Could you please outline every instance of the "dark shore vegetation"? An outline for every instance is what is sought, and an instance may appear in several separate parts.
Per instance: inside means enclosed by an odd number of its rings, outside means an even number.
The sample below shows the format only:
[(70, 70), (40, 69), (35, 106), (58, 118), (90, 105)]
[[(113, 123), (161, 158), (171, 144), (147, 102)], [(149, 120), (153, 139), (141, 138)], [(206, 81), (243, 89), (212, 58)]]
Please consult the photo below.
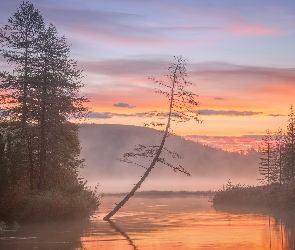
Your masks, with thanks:
[(237, 184), (239, 185), (233, 185), (229, 184), (222, 190), (217, 191), (213, 197), (212, 201), (214, 205), (226, 205), (265, 206), (270, 208), (279, 209), (295, 210), (295, 181), (291, 181), (281, 185), (277, 183), (268, 185), (260, 186), (248, 186)]
[(82, 80), (83, 76), (81, 71), (77, 69), (77, 62), (70, 58), (70, 48), (64, 36), (59, 36), (56, 27), (51, 24), (46, 26), (40, 12), (29, 2), (22, 2), (16, 12), (8, 20), (8, 24), (0, 29), (0, 54), (10, 67), (8, 71), (0, 71), (0, 221), (49, 221), (82, 218), (86, 218), (98, 208), (100, 198), (96, 191), (91, 190), (86, 186), (86, 182), (78, 178), (80, 169), (83, 165), (83, 159), (79, 159), (80, 145), (78, 134), (79, 127), (76, 123), (87, 117), (88, 109), (85, 105), (89, 100), (85, 97), (80, 95), (80, 90), (83, 86)]

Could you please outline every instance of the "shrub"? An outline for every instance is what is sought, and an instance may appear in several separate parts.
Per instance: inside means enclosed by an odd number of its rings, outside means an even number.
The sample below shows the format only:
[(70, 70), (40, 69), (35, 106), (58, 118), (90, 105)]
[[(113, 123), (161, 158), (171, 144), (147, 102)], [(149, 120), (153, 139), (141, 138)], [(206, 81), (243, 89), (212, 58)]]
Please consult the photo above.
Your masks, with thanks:
[(212, 202), (217, 205), (221, 204), (236, 205), (261, 205), (280, 208), (295, 209), (295, 182), (294, 180), (287, 183), (280, 185), (276, 183), (270, 185), (262, 186), (247, 186), (239, 184), (237, 185), (232, 185), (229, 181), (225, 188), (217, 191), (212, 199)]
[(10, 209), (0, 215), (0, 219), (6, 220), (29, 221), (40, 221), (38, 222), (67, 220), (88, 218), (98, 207), (100, 203), (100, 196), (97, 192), (97, 189), (93, 190), (90, 189), (85, 185), (86, 183), (79, 182), (74, 185), (70, 185), (66, 186), (62, 189), (54, 189), (42, 191), (38, 191), (25, 193), (22, 197), (17, 200), (14, 199), (12, 204), (9, 204), (9, 198), (6, 203), (9, 205)]

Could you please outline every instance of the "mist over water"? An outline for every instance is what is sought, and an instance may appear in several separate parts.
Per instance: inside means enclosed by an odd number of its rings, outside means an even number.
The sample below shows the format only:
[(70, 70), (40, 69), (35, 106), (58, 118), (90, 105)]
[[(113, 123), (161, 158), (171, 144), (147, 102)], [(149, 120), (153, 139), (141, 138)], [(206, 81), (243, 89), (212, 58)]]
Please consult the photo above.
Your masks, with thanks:
[[(200, 190), (217, 190), (222, 188), (230, 179), (233, 184), (237, 184), (256, 185), (259, 177), (258, 168), (258, 163), (259, 159), (258, 155), (251, 155), (247, 156), (234, 153), (229, 153), (193, 142), (189, 141), (177, 136), (168, 136), (166, 147), (170, 150), (175, 151), (182, 155), (185, 158), (177, 160), (167, 157), (167, 159), (175, 165), (180, 164), (192, 175), (188, 177), (182, 173), (175, 172), (170, 168), (161, 164), (157, 164), (142, 186), (140, 190), (172, 190), (176, 191), (183, 190), (193, 191)], [(93, 186), (99, 183), (102, 192), (127, 192), (138, 182), (145, 169), (136, 165), (124, 163), (117, 160), (125, 153), (132, 151), (135, 146), (139, 144), (143, 144), (147, 146), (159, 145), (161, 138), (161, 132), (152, 129), (133, 126), (113, 125), (92, 124), (90, 125), (82, 125), (80, 131), (80, 137), (82, 149), (81, 156), (86, 159), (85, 163), (86, 167), (81, 170), (81, 176), (88, 180), (88, 183)], [(149, 160), (135, 159), (136, 162), (144, 166), (149, 166)]]

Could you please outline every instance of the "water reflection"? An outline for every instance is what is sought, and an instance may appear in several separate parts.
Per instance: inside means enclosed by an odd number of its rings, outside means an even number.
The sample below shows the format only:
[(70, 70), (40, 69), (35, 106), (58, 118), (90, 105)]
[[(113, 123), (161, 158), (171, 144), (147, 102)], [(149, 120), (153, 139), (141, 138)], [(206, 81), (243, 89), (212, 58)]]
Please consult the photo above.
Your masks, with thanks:
[(2, 230), (0, 230), (0, 249), (11, 250), (18, 249), (22, 250), (41, 249), (47, 250), (56, 249), (63, 249), (67, 250), (78, 249), (83, 249), (82, 243), (80, 237), (83, 232), (85, 228), (89, 227), (89, 221), (77, 221), (75, 222), (57, 222), (53, 223), (31, 224), (20, 225), (18, 228), (6, 227), (2, 227)]
[(290, 249), (295, 249), (295, 215), (293, 211), (282, 211), (263, 207), (245, 206), (214, 206), (214, 209), (218, 212), (226, 212), (233, 215), (241, 215), (245, 216), (254, 215), (257, 217), (259, 216), (263, 216), (268, 218), (268, 227), (263, 230), (262, 237), (263, 242), (264, 240), (265, 249), (281, 249), (285, 250)]
[(112, 220), (108, 220), (109, 223), (111, 227), (122, 235), (129, 243), (133, 248), (134, 250), (138, 250), (138, 249), (135, 245), (134, 243), (130, 238), (127, 233), (121, 230)]
[(166, 198), (147, 198), (133, 197), (111, 221), (101, 220), (121, 197), (105, 197), (99, 210), (89, 221), (54, 223), (39, 225), (22, 225), (15, 231), (0, 231), (0, 249), (46, 249), (75, 250), (82, 249), (86, 250), (99, 249), (118, 249), (122, 250), (133, 249), (143, 250), (148, 249), (226, 249), (253, 250), (270, 249), (281, 250), (294, 249), (295, 221), (295, 213), (279, 213), (262, 208), (246, 207), (213, 207), (206, 197)]
[(295, 215), (294, 211), (292, 212), (285, 213), (283, 212), (278, 212), (273, 215), (277, 228), (279, 228), (281, 232), (281, 241), (283, 246), (284, 244), (287, 248), (285, 249), (295, 249)]

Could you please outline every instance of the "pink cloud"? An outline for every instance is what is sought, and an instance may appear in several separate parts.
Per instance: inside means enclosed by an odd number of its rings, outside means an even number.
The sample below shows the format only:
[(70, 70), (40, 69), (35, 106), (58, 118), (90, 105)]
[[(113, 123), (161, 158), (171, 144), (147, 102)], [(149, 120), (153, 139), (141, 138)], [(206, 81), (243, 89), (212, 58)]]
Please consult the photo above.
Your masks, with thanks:
[[(148, 28), (145, 35), (139, 34), (138, 35), (122, 34), (108, 30), (103, 29), (101, 30), (92, 30), (84, 29), (83, 27), (79, 28), (76, 27), (71, 30), (73, 39), (82, 39), (91, 40), (97, 44), (101, 43), (110, 46), (122, 47), (127, 46), (136, 46), (142, 48), (144, 47), (147, 50), (152, 50), (152, 51), (160, 49), (174, 49), (196, 47), (210, 47), (215, 45), (220, 41), (215, 37), (208, 37), (201, 39), (196, 38), (192, 37), (188, 39), (180, 35), (178, 36), (175, 35), (172, 37), (162, 32), (154, 30), (152, 32)], [(184, 27), (181, 27), (182, 31), (190, 32), (191, 31), (188, 27), (187, 31)]]
[[(195, 93), (199, 94), (202, 109), (225, 110), (249, 110), (254, 112), (275, 113), (282, 113), (281, 107), (288, 107), (294, 100), (294, 94), (295, 70), (290, 68), (279, 68), (247, 66), (212, 62), (207, 63), (189, 64), (188, 78), (196, 85), (193, 89)], [(154, 93), (155, 85), (146, 78), (149, 76), (154, 76), (158, 79), (164, 80), (165, 69), (169, 65), (169, 61), (152, 59), (146, 60), (112, 60), (97, 62), (80, 62), (79, 65), (83, 69), (91, 74), (104, 75), (105, 83), (99, 82), (99, 94), (103, 96), (93, 98), (100, 98), (100, 103), (103, 99), (104, 104), (111, 105), (116, 102), (131, 102), (139, 108), (159, 105), (163, 107), (166, 100)], [(87, 85), (89, 95), (93, 96), (93, 93), (98, 92), (98, 87), (92, 87)], [(148, 92), (149, 98), (141, 98), (146, 96)], [(125, 99), (119, 99), (121, 95)], [(215, 100), (217, 95), (219, 100)], [(132, 99), (137, 101), (133, 103)]]
[(282, 32), (274, 28), (269, 28), (257, 25), (254, 25), (248, 24), (246, 25), (241, 25), (231, 26), (225, 29), (227, 31), (228, 31), (234, 35), (241, 36), (258, 36), (277, 35), (281, 35), (282, 33)]
[(269, 27), (262, 24), (257, 21), (252, 20), (250, 21), (242, 16), (235, 13), (232, 13), (228, 15), (228, 23), (226, 26), (225, 31), (226, 31), (233, 35), (238, 36), (263, 36), (278, 35), (282, 35), (286, 33), (274, 26)]
[[(219, 41), (225, 39), (226, 39), (230, 36), (261, 36), (280, 35), (287, 34), (288, 32), (279, 28), (279, 24), (275, 20), (277, 18), (273, 19), (269, 22), (263, 22), (264, 19), (256, 16), (248, 16), (246, 17), (235, 8), (223, 8), (205, 7), (197, 10), (195, 9), (189, 9), (184, 7), (182, 8), (183, 16), (188, 20), (193, 23), (197, 23), (201, 25), (206, 23), (210, 27), (219, 27), (215, 29), (216, 33), (214, 33)], [(207, 20), (210, 15), (211, 19)], [(196, 11), (200, 12), (196, 15)]]

